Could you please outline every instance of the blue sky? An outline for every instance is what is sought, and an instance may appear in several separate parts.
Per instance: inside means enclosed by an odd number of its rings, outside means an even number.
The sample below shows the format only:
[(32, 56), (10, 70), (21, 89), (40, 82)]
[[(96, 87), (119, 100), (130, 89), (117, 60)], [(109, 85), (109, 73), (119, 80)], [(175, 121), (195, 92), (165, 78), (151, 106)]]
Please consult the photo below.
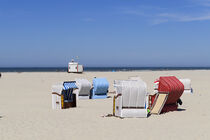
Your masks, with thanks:
[(87, 66), (210, 66), (210, 0), (116, 0), (17, 0), (0, 0), (0, 67), (39, 67), (66, 66), (71, 59), (79, 55), (79, 62)]

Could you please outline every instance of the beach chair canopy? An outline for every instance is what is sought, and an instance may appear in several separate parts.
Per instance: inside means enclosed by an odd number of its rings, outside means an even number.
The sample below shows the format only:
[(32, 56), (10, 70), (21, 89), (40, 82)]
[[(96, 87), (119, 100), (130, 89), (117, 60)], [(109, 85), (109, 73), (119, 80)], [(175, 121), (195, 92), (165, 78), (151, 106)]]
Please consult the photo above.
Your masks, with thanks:
[(71, 89), (69, 88), (76, 89), (77, 88), (76, 83), (76, 81), (65, 81), (63, 84), (64, 91), (65, 90)]
[(76, 82), (77, 81), (65, 81), (63, 84), (63, 89), (62, 93), (64, 96), (64, 102), (68, 102), (73, 101), (73, 96), (72, 93), (73, 95), (73, 90), (76, 89), (77, 89)]
[(128, 108), (131, 107), (131, 108), (134, 107), (134, 108), (141, 107), (145, 108), (145, 103), (147, 92), (147, 90), (146, 83), (141, 80), (116, 80), (114, 85), (116, 89), (117, 94), (122, 94), (122, 107), (126, 108), (127, 106)]
[(129, 77), (129, 80), (135, 80), (140, 81), (143, 86), (144, 83), (144, 85), (147, 89), (147, 85), (140, 77), (136, 76), (133, 76)]
[(160, 77), (159, 81), (158, 92), (162, 92), (168, 94), (168, 98), (165, 104), (171, 104), (176, 103), (179, 98), (180, 98), (183, 93), (184, 89), (184, 85), (178, 80), (180, 79), (178, 79), (174, 76), (169, 76), (167, 77)]
[(94, 78), (93, 81), (93, 90), (95, 94), (102, 94), (107, 93), (109, 86), (109, 84), (106, 78)]

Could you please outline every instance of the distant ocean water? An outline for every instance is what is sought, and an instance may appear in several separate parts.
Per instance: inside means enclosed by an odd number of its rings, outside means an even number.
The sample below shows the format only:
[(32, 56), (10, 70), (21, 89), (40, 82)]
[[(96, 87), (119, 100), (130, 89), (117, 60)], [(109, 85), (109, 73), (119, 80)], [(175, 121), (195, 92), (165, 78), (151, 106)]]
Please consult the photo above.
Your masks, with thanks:
[[(97, 72), (98, 71), (105, 71), (103, 72), (109, 71), (113, 72), (118, 71), (136, 71), (149, 70), (153, 71), (166, 70), (210, 70), (210, 67), (84, 67), (84, 71), (90, 72), (93, 71)], [(18, 67), (10, 68), (12, 67), (8, 68), (4, 67), (6, 68), (0, 68), (0, 72), (65, 72), (67, 71), (67, 67), (22, 67), (16, 68)]]

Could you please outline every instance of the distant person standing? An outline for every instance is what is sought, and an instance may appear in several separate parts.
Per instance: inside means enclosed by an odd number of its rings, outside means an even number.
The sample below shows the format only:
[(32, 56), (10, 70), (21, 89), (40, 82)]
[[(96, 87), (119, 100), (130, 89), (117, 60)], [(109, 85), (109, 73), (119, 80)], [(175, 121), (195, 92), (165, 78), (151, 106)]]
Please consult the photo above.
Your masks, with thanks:
[(1, 77), (1, 72), (0, 74), (0, 79)]

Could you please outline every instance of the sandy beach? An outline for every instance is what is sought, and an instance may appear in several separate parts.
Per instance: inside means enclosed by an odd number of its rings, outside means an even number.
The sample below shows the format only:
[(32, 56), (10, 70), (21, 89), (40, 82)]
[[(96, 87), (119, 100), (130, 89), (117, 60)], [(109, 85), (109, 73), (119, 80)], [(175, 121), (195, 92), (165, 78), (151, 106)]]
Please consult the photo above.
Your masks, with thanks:
[[(173, 140), (177, 139), (182, 140), (186, 139), (197, 140), (197, 139), (204, 140), (210, 139), (210, 133), (208, 132), (210, 128), (210, 111), (208, 106), (210, 97), (210, 70), (182, 70), (178, 71), (144, 71), (122, 72), (85, 72), (82, 74), (71, 74), (64, 72), (35, 72), (13, 73), (2, 73), (2, 77), (0, 79), (0, 140), (59, 140), (74, 140), (85, 139), (96, 140), (100, 139), (105, 140), (119, 140), (148, 139)], [(183, 102), (183, 105), (179, 107), (182, 111), (171, 112), (159, 115), (152, 115), (147, 118), (127, 118), (121, 119), (113, 117), (101, 117), (104, 115), (112, 113), (112, 108), (113, 98), (93, 100), (79, 100), (77, 103), (77, 108), (73, 108), (62, 110), (52, 110), (51, 97), (51, 86), (56, 83), (77, 78), (85, 78), (92, 82), (93, 77), (106, 77), (111, 85), (109, 91), (113, 92), (113, 80), (118, 79), (126, 79), (130, 76), (140, 76), (147, 84), (148, 88), (148, 92), (153, 93), (153, 82), (161, 76), (165, 76), (168, 75), (173, 75), (179, 78), (189, 78), (192, 80), (193, 94), (184, 94), (181, 98)], [(114, 96), (110, 92), (109, 96)]]

